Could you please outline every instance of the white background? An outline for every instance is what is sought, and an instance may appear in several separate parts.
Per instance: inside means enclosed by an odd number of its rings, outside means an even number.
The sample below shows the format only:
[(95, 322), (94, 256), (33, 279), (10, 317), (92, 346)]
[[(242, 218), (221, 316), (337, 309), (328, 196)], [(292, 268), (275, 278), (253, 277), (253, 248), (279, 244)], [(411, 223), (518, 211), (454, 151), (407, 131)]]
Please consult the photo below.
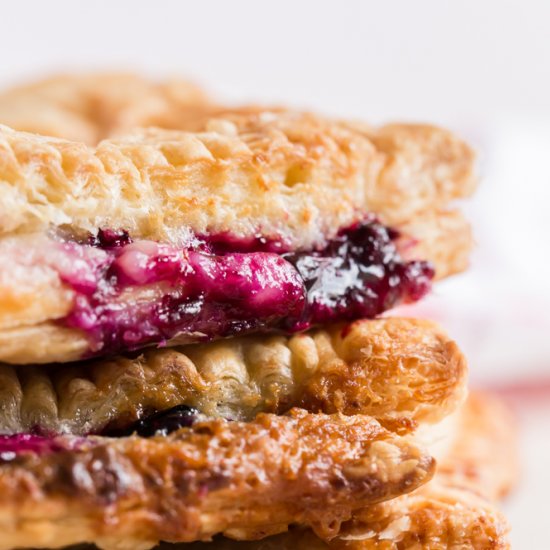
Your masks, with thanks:
[(380, 122), (390, 120), (418, 120), (448, 125), (469, 139), (480, 152), (479, 170), (484, 179), (478, 195), (467, 207), (475, 228), (478, 244), (470, 273), (445, 282), (417, 311), (440, 320), (459, 341), (470, 358), (473, 383), (496, 388), (513, 400), (522, 418), (525, 471), (523, 487), (507, 505), (514, 525), (515, 548), (545, 549), (546, 532), (545, 499), (549, 487), (550, 435), (550, 344), (550, 265), (549, 257), (550, 218), (550, 2), (489, 0), (353, 1), (167, 1), (20, 1), (3, 3), (0, 18), (0, 86), (61, 70), (128, 69), (155, 75), (189, 75), (210, 89), (215, 96), (238, 102), (249, 100), (282, 103)]

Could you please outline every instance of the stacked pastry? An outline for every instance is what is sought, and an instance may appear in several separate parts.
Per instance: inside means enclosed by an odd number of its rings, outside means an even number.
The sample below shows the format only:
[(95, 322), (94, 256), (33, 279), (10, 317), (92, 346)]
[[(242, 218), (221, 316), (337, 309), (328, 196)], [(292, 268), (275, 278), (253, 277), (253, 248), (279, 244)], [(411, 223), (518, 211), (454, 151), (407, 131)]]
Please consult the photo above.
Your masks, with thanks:
[[(431, 281), (465, 269), (471, 240), (468, 225), (450, 202), (473, 191), (472, 150), (449, 132), (428, 126), (396, 125), (374, 128), (281, 110), (242, 109), (232, 112), (201, 106), (191, 125), (197, 130), (148, 128), (109, 138), (93, 145), (23, 132), (4, 126), (0, 129), (0, 378), (0, 548), (55, 548), (88, 542), (106, 549), (149, 549), (160, 543), (205, 543), (205, 548), (321, 548), (506, 547), (506, 523), (491, 503), (509, 485), (512, 471), (494, 450), (509, 445), (509, 422), (488, 398), (474, 398), (461, 407), (466, 394), (466, 364), (458, 348), (436, 325), (426, 321), (380, 316), (397, 305), (417, 301), (430, 290)], [(146, 92), (163, 98), (163, 113), (190, 110), (159, 86)], [(70, 79), (81, 99), (90, 88)], [(52, 101), (46, 93), (38, 101), (41, 113)], [(11, 126), (40, 130), (21, 123), (12, 115)], [(117, 121), (123, 101), (109, 112)]]

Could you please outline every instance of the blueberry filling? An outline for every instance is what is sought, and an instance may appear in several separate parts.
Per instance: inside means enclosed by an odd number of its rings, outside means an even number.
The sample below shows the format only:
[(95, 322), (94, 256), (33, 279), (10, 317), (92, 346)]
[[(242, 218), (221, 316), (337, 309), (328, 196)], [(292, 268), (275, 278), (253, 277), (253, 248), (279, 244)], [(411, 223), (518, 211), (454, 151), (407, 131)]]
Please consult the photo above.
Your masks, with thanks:
[(322, 249), (310, 251), (289, 251), (285, 244), (260, 237), (242, 239), (226, 234), (204, 237), (193, 237), (187, 245), (180, 248), (151, 241), (133, 241), (127, 231), (101, 230), (86, 243), (66, 242), (61, 245), (70, 259), (59, 275), (77, 293), (72, 312), (59, 322), (83, 330), (89, 335), (91, 343), (90, 355), (120, 352), (154, 344), (200, 341), (257, 331), (276, 330), (294, 333), (322, 323), (373, 317), (400, 303), (418, 300), (428, 292), (434, 271), (427, 262), (417, 261), (405, 262), (400, 258), (395, 245), (396, 233), (374, 220), (369, 220), (342, 231)]
[(111, 229), (99, 229), (97, 235), (90, 236), (87, 242), (91, 245), (100, 248), (108, 249), (121, 247), (132, 243), (133, 241), (127, 231), (123, 230), (116, 231)]
[(301, 318), (297, 319), (287, 318), (283, 325), (292, 331), (304, 329), (317, 324), (362, 318), (373, 318), (401, 302), (418, 300), (429, 291), (434, 272), (429, 263), (419, 261), (403, 262), (397, 253), (394, 242), (399, 234), (377, 223), (360, 224), (341, 232), (321, 251), (289, 253), (282, 256), (294, 265), (299, 273), (307, 291), (307, 299)]
[[(179, 405), (172, 408), (148, 415), (124, 428), (111, 429), (105, 428), (100, 435), (107, 437), (123, 437), (131, 435), (136, 435), (147, 438), (154, 436), (165, 436), (181, 428), (191, 427), (198, 418), (199, 410), (185, 405)], [(0, 435), (0, 460), (5, 462), (15, 460), (19, 454), (35, 454), (39, 455), (66, 450), (77, 449), (86, 439), (81, 437), (69, 439), (58, 438), (55, 434), (43, 435), (32, 433), (20, 433), (11, 435)]]
[(122, 429), (107, 429), (103, 431), (102, 435), (110, 437), (123, 437), (135, 434), (143, 437), (164, 436), (181, 428), (187, 427), (191, 427), (198, 417), (199, 411), (195, 408), (184, 405), (179, 405), (172, 408), (158, 412), (143, 418)]

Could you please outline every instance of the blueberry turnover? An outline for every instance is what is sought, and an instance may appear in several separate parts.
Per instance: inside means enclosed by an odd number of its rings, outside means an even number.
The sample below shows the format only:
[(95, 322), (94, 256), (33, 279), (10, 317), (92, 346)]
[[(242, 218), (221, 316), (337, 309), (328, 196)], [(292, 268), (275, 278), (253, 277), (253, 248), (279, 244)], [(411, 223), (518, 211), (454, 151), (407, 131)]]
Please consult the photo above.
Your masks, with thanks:
[(291, 334), (324, 324), (374, 317), (399, 304), (414, 301), (426, 294), (434, 277), (441, 277), (465, 268), (470, 241), (468, 227), (458, 212), (445, 209), (448, 202), (469, 192), (473, 184), (471, 150), (448, 132), (430, 127), (386, 126), (369, 136), (343, 124), (297, 113), (256, 113), (211, 120), (204, 132), (147, 130), (122, 139), (104, 141), (95, 147), (0, 129), (0, 188), (2, 196), (0, 227), (0, 360), (11, 363), (60, 362), (133, 351), (149, 346), (169, 346), (253, 333)]

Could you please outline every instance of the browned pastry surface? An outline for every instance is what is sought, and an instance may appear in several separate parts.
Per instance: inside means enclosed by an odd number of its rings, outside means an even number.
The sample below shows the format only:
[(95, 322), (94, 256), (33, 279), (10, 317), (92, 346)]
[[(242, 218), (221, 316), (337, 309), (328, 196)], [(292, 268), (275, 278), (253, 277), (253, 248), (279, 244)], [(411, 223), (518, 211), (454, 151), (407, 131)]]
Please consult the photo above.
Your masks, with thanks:
[(434, 471), (434, 460), (412, 443), (385, 430), (374, 420), (363, 416), (353, 417), (314, 415), (296, 409), (287, 416), (260, 415), (250, 423), (230, 422), (219, 420), (199, 422), (169, 436), (150, 438), (129, 437), (116, 440), (90, 439), (73, 443), (73, 450), (11, 456), (3, 452), (0, 470), (0, 549), (26, 546), (58, 547), (81, 542), (94, 542), (104, 548), (148, 548), (160, 541), (192, 541), (223, 532), (256, 538), (285, 530), (290, 522), (310, 525), (320, 534), (328, 535), (338, 532), (340, 522), (348, 519), (353, 510), (411, 491), (429, 479)]
[(449, 549), (472, 550), (504, 550), (510, 548), (507, 540), (508, 526), (506, 521), (494, 505), (470, 491), (434, 480), (414, 493), (363, 512), (340, 536), (327, 543), (308, 530), (295, 529), (283, 534), (253, 542), (239, 542), (225, 538), (218, 538), (211, 544), (201, 543), (186, 545), (160, 545), (158, 550), (273, 550), (443, 550)]
[[(339, 120), (331, 123), (360, 134), (373, 143), (377, 150), (384, 158), (384, 167), (380, 173), (378, 186), (392, 191), (391, 195), (378, 195), (379, 203), (374, 196), (372, 211), (383, 212), (386, 223), (399, 224), (414, 216), (415, 212), (422, 210), (423, 194), (436, 194), (439, 206), (453, 199), (469, 195), (474, 190), (476, 181), (472, 174), (473, 152), (452, 134), (440, 128), (424, 124), (392, 124), (376, 127), (365, 124)], [(211, 104), (203, 104), (194, 109), (191, 113), (187, 112), (180, 119), (176, 117), (159, 123), (159, 127), (198, 132), (208, 129), (211, 119), (222, 119), (232, 121), (241, 127), (256, 118), (261, 119), (267, 111), (279, 117), (291, 114), (290, 110), (280, 107), (264, 107), (260, 105), (236, 106), (223, 106)], [(429, 189), (436, 182), (437, 189)], [(307, 113), (301, 114), (305, 116), (315, 116)], [(461, 182), (461, 187), (457, 187), (457, 182)]]
[(505, 550), (510, 548), (507, 536), (509, 528), (505, 519), (495, 506), (470, 491), (441, 483), (435, 480), (413, 494), (395, 499), (377, 510), (388, 515), (383, 520), (365, 517), (365, 525), (357, 519), (356, 531), (343, 535), (347, 540), (340, 537), (327, 543), (308, 530), (296, 529), (258, 541), (237, 541), (226, 538), (216, 538), (213, 543), (175, 544), (161, 544), (157, 550), (368, 550), (445, 550), (449, 549), (472, 550)]
[[(201, 543), (180, 545), (162, 544), (158, 550), (271, 550), (414, 550), (443, 550), (449, 548), (465, 550), (497, 550), (510, 548), (507, 540), (508, 524), (490, 500), (510, 489), (510, 483), (517, 479), (516, 440), (515, 426), (509, 412), (498, 399), (487, 394), (473, 393), (461, 410), (454, 425), (452, 440), (440, 462), (434, 479), (414, 492), (367, 508), (355, 513), (355, 519), (344, 524), (342, 533), (327, 543), (308, 530), (293, 528), (289, 532), (252, 542), (236, 541), (217, 537), (214, 543)], [(140, 548), (131, 541), (124, 549)]]
[(108, 136), (139, 126), (166, 126), (174, 117), (182, 124), (187, 112), (191, 120), (196, 117), (195, 109), (202, 113), (208, 102), (203, 91), (189, 81), (174, 79), (158, 83), (133, 74), (119, 73), (88, 73), (59, 75), (28, 84), (21, 85), (0, 93), (0, 122), (18, 130), (58, 137), (94, 144)]
[(518, 477), (516, 453), (517, 437), (514, 423), (509, 412), (497, 398), (487, 394), (473, 393), (460, 411), (452, 443), (440, 461), (434, 479), (413, 493), (368, 508), (355, 514), (355, 519), (345, 524), (340, 535), (326, 543), (308, 530), (294, 529), (286, 533), (254, 542), (238, 542), (218, 537), (213, 544), (173, 545), (161, 545), (158, 549), (222, 550), (444, 550), (448, 548), (466, 550), (497, 550), (510, 548), (507, 538), (508, 524), (491, 500), (504, 494)]
[(464, 397), (467, 369), (464, 357), (454, 342), (432, 322), (412, 319), (386, 318), (315, 330), (292, 336), (251, 336), (171, 349), (149, 350), (135, 358), (118, 357), (71, 365), (14, 368), (6, 365), (0, 367), (0, 433), (27, 432), (38, 426), (47, 432), (84, 434), (97, 432), (107, 425), (123, 427), (148, 411), (162, 410), (181, 404), (195, 407), (208, 416), (250, 421), (259, 412), (282, 413), (294, 406), (300, 406), (312, 412), (366, 414), (375, 418), (386, 427), (400, 432), (409, 431), (420, 422), (436, 422), (454, 410)]

